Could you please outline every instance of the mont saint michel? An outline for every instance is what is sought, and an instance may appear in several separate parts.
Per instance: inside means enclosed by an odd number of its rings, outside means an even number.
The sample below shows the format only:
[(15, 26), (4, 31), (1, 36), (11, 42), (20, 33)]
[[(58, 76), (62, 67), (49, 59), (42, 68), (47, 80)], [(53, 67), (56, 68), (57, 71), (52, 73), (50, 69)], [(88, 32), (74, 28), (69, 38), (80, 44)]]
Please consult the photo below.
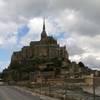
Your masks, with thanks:
[[(29, 46), (25, 46), (20, 50), (22, 51), (13, 52), (11, 59), (11, 62), (9, 66), (8, 65), (8, 69), (4, 70), (4, 78), (8, 80), (20, 81), (23, 80), (30, 80), (35, 81), (39, 79), (37, 78), (45, 78), (45, 76), (49, 78), (59, 78), (64, 77), (62, 78), (69, 77), (67, 78), (72, 77), (82, 77), (86, 75), (91, 75), (94, 71), (90, 69), (81, 62), (80, 62), (77, 64), (76, 62), (72, 62), (69, 60), (69, 56), (68, 52), (66, 48), (66, 46), (60, 46), (57, 42), (57, 41), (54, 37), (50, 36), (48, 36), (46, 31), (45, 24), (45, 18), (43, 21), (43, 27), (42, 31), (40, 35), (41, 35), (40, 41), (32, 41)], [(6, 76), (7, 74), (7, 78)]]
[(0, 100), (100, 100), (100, 0), (0, 0)]
[[(41, 33), (41, 37), (39, 41), (31, 41), (29, 45), (30, 46), (24, 46), (20, 51), (14, 52), (13, 53), (11, 57), (11, 61), (7, 69), (4, 70), (2, 74), (2, 77), (4, 81), (11, 85), (12, 84), (24, 87), (31, 88), (33, 92), (40, 94), (55, 97), (56, 94), (56, 98), (63, 98), (60, 100), (81, 100), (81, 98), (86, 98), (82, 100), (85, 100), (89, 95), (90, 97), (93, 93), (91, 95), (87, 93), (83, 92), (85, 91), (88, 92), (86, 91), (92, 88), (87, 89), (87, 86), (92, 87), (90, 86), (94, 86), (94, 77), (94, 73), (96, 73), (95, 75), (97, 78), (98, 79), (95, 78), (96, 87), (97, 86), (99, 86), (100, 80), (99, 82), (100, 73), (99, 71), (90, 69), (81, 62), (77, 63), (75, 62), (71, 62), (69, 58), (69, 54), (66, 48), (66, 46), (60, 46), (55, 38), (51, 36), (48, 36), (46, 31), (45, 24), (45, 18), (43, 21), (43, 28)], [(76, 94), (78, 93), (78, 96), (72, 95), (73, 93)], [(66, 95), (67, 91), (70, 92)], [(91, 91), (92, 90), (88, 91), (90, 93)], [(91, 97), (90, 99), (87, 100), (91, 100)], [(85, 96), (82, 95), (84, 94)], [(72, 99), (75, 98), (77, 99)]]
[(15, 63), (20, 63), (24, 61), (26, 61), (37, 58), (42, 59), (49, 59), (58, 58), (62, 58), (66, 59), (67, 62), (69, 60), (68, 55), (68, 53), (65, 46), (64, 47), (60, 47), (58, 43), (56, 42), (58, 41), (51, 36), (48, 36), (46, 32), (45, 25), (45, 21), (44, 19), (42, 34), (41, 32), (41, 37), (40, 41), (32, 41), (30, 44), (30, 46), (26, 46), (22, 48), (22, 50), (18, 52), (14, 52), (12, 56), (11, 63), (11, 64), (17, 62)]

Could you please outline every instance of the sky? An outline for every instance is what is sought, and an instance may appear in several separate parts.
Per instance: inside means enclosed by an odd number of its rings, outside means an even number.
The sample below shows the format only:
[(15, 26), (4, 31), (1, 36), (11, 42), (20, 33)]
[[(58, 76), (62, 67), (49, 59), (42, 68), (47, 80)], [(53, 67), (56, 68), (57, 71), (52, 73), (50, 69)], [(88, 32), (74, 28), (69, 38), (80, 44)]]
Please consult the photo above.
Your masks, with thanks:
[(40, 39), (41, 30), (42, 32), (43, 17), (45, 17), (46, 21), (46, 30), (48, 35), (53, 36), (57, 39), (59, 44), (62, 46), (66, 45), (66, 49), (68, 50), (70, 60), (78, 62), (81, 61), (87, 66), (89, 66), (89, 68), (95, 69), (99, 69), (100, 71), (100, 0), (0, 0), (0, 71), (1, 71), (5, 68), (7, 68), (10, 63), (11, 59), (11, 56), (14, 51), (19, 51), (24, 46), (29, 45), (30, 41), (34, 41)]

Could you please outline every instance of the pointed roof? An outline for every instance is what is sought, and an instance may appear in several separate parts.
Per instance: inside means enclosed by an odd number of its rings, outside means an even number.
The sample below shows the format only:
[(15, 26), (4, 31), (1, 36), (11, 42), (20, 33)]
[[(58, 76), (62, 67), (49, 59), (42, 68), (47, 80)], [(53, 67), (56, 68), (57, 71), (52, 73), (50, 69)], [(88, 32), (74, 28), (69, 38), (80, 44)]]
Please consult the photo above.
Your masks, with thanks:
[(43, 29), (41, 34), (41, 38), (43, 38), (47, 37), (47, 35), (45, 27), (45, 17), (43, 20)]
[(45, 31), (45, 17), (43, 20), (43, 31)]

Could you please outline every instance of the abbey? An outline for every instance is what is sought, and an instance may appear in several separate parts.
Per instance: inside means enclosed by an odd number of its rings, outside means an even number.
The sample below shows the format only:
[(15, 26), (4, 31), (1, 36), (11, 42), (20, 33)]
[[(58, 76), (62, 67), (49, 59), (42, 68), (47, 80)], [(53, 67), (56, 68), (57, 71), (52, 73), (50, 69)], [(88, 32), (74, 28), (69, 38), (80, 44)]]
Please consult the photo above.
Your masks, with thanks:
[(18, 62), (22, 62), (20, 61), (30, 59), (38, 57), (39, 58), (44, 58), (49, 59), (57, 57), (61, 58), (65, 58), (68, 59), (68, 53), (66, 49), (66, 46), (62, 47), (60, 47), (60, 45), (56, 42), (58, 41), (51, 36), (48, 36), (46, 32), (45, 25), (45, 19), (43, 22), (43, 29), (41, 34), (41, 38), (40, 41), (32, 41), (30, 44), (30, 46), (24, 46), (21, 51), (17, 52), (14, 52), (11, 59), (11, 63)]

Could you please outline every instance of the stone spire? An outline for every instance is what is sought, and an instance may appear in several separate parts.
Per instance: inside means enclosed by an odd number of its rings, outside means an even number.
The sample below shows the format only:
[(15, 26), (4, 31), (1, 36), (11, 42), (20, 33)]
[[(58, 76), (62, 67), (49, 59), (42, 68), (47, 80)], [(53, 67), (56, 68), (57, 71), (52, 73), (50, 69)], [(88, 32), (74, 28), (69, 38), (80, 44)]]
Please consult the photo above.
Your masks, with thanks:
[(45, 31), (45, 17), (43, 20), (43, 31)]
[(41, 34), (41, 38), (46, 38), (47, 36), (45, 26), (45, 17), (43, 20), (43, 29)]

